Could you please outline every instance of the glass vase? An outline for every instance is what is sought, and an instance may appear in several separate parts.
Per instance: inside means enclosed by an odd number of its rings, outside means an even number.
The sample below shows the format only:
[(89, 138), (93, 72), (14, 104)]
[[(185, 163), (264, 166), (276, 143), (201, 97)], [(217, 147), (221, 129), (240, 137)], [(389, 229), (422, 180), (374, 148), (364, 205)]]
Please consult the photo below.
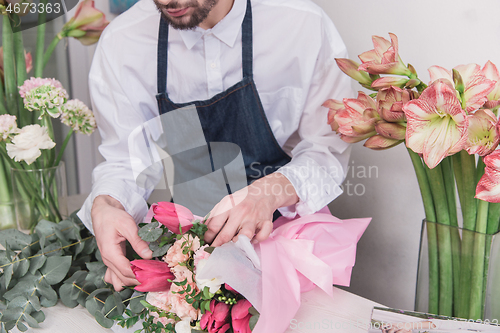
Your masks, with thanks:
[[(500, 233), (492, 234), (485, 234), (461, 228), (430, 222), (424, 220), (422, 224), (416, 289), (415, 306), (415, 311), (436, 314), (442, 314), (439, 308), (442, 304), (443, 292), (448, 293), (451, 299), (452, 313), (454, 317), (463, 318), (469, 320), (480, 320), (492, 322), (500, 320)], [(450, 263), (443, 262), (444, 258)]]
[(68, 216), (67, 201), (67, 189), (65, 167), (64, 162), (60, 162), (58, 166), (47, 168), (29, 170), (11, 169), (11, 177), (15, 210), (16, 215), (17, 227), (20, 231), (30, 233), (39, 221), (43, 219), (54, 222), (58, 222)]

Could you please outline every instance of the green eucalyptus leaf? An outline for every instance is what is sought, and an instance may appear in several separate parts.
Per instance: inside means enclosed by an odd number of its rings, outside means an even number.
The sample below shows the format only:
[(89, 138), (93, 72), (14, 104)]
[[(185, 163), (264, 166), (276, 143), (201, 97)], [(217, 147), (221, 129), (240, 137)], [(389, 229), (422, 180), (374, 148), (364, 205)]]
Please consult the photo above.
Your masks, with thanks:
[(18, 326), (16, 327), (20, 330), (18, 331), (25, 332), (29, 329), (28, 328), (23, 322), (19, 321), (18, 321), (16, 326)]
[(23, 316), (24, 321), (26, 321), (31, 328), (39, 328), (40, 326), (38, 324), (37, 320), (30, 315), (26, 313), (24, 313)]
[(14, 266), (13, 264), (6, 267), (3, 272), (3, 275), (5, 279), (4, 284), (5, 282), (5, 288), (7, 288), (8, 290), (13, 274), (13, 270)]
[(77, 295), (77, 300), (79, 304), (85, 307), (88, 295), (87, 293), (91, 293), (97, 289), (93, 283), (85, 282), (80, 288), (86, 291), (84, 292), (79, 290), (78, 297)]
[(126, 288), (119, 292), (119, 294), (122, 300), (125, 300), (130, 298), (134, 292), (134, 290), (129, 288)]
[(87, 275), (88, 275), (88, 272), (84, 271), (77, 271), (69, 278), (64, 281), (64, 284), (73, 284), (73, 283), (78, 285), (84, 283)]
[[(59, 294), (61, 299), (63, 303), (66, 307), (73, 308), (77, 306), (79, 304), (77, 300), (78, 294), (78, 289), (74, 288), (75, 287), (71, 284), (64, 284), (60, 287), (59, 292)], [(72, 291), (74, 290), (75, 289), (77, 290), (76, 297), (74, 295)]]
[(71, 265), (71, 260), (72, 260), (71, 256), (66, 256), (62, 257), (48, 257), (44, 265), (40, 270), (42, 273), (46, 281), (51, 285), (57, 284), (63, 280), (68, 272)]
[(37, 253), (39, 254), (44, 254), (48, 257), (61, 256), (64, 254), (63, 251), (61, 242), (57, 239), (56, 241), (52, 243), (46, 244), (46, 246)]
[(34, 312), (30, 314), (35, 320), (39, 323), (43, 322), (45, 320), (45, 316), (44, 312), (40, 310), (41, 311)]
[(30, 265), (30, 264), (29, 260), (22, 258), (20, 258), (25, 260), (20, 260), (15, 266), (14, 264), (13, 274), (13, 278), (19, 279), (20, 278), (24, 276), (28, 272)]
[(32, 257), (34, 258), (30, 259), (30, 265), (29, 270), (31, 274), (33, 274), (44, 265), (44, 264), (47, 259), (48, 258), (44, 255), (39, 255), (41, 256)]
[(12, 308), (2, 311), (2, 319), (1, 317), (2, 322), (8, 322), (14, 320), (14, 321), (18, 319), (22, 314), (23, 312), (23, 308), (19, 307), (15, 308)]
[(24, 310), (22, 311), (31, 312), (32, 309), (31, 306), (28, 306), (27, 308), (28, 301), (26, 296), (24, 295), (20, 295), (15, 298), (8, 303), (7, 308), (8, 309), (22, 308)]
[(168, 251), (168, 250), (172, 245), (173, 244), (168, 244), (160, 247), (158, 243), (154, 242), (156, 243), (150, 243), (150, 248), (153, 252), (152, 256), (155, 257), (161, 257), (165, 255)]
[(0, 266), (6, 265), (7, 264), (11, 262), (10, 257), (9, 258), (5, 250), (0, 250)]
[(41, 309), (40, 301), (39, 301), (38, 297), (34, 295), (28, 294), (28, 300), (30, 304), (35, 311), (40, 311)]
[(40, 294), (42, 297), (40, 298), (40, 302), (43, 307), (51, 307), (55, 305), (57, 303), (58, 299), (58, 295), (48, 283), (45, 279), (42, 279), (42, 280), (36, 283), (37, 290)]
[(138, 316), (134, 316), (129, 318), (128, 318), (125, 323), (127, 328), (131, 328), (133, 326), (138, 322), (139, 318)]
[(140, 303), (145, 300), (145, 294), (144, 294), (139, 297), (135, 298), (134, 298), (130, 301), (129, 306), (130, 310), (137, 314), (143, 311), (145, 307)]
[(158, 228), (159, 224), (158, 222), (151, 222), (139, 229), (138, 234), (141, 238), (142, 239), (147, 242), (153, 242), (157, 240), (163, 233), (162, 229)]
[(104, 278), (107, 268), (102, 262), (90, 262), (92, 263), (87, 263), (86, 265), (89, 270), (89, 274), (87, 275), (86, 280), (93, 283), (97, 288), (104, 288), (106, 285), (106, 281), (105, 283)]
[(103, 327), (107, 328), (111, 328), (113, 326), (114, 322), (113, 320), (105, 317), (104, 314), (98, 311), (95, 314), (96, 321)]
[(32, 238), (30, 235), (23, 233), (16, 229), (9, 229), (0, 231), (0, 244), (6, 248), (7, 240), (11, 249), (16, 251), (21, 250), (25, 247), (29, 246), (32, 242)]
[(21, 295), (31, 294), (35, 288), (34, 289), (34, 284), (26, 281), (22, 281), (18, 283), (13, 287), (13, 288), (6, 292), (3, 296), (6, 300), (11, 301), (17, 297)]
[(55, 232), (57, 224), (56, 223), (45, 220), (40, 220), (42, 221), (39, 221), (35, 228), (35, 232), (39, 238), (40, 247), (44, 250), (45, 244), (48, 241), (53, 241), (56, 239)]
[(250, 318), (249, 325), (251, 330), (253, 330), (257, 323), (260, 317), (260, 315), (254, 315)]

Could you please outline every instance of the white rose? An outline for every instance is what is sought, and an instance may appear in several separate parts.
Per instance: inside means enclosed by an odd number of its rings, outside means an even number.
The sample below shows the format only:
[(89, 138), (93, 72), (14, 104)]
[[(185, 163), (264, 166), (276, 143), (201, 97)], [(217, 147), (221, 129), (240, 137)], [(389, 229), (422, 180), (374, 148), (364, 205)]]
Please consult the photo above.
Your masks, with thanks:
[(10, 135), (16, 133), (18, 130), (16, 120), (16, 116), (15, 116), (7, 114), (3, 115), (0, 115), (0, 141), (2, 140), (6, 140)]
[[(221, 285), (223, 282), (216, 278), (208, 279), (204, 279), (196, 278), (196, 283), (200, 291), (203, 291), (205, 287), (209, 288), (210, 293), (214, 294), (220, 289)], [(209, 260), (205, 259), (201, 259), (198, 263), (196, 268), (198, 273), (199, 272), (200, 272), (206, 264), (206, 262)]]
[(190, 319), (186, 319), (176, 323), (175, 328), (175, 332), (178, 333), (191, 333)]
[(12, 139), (12, 144), (8, 143), (6, 146), (8, 155), (17, 162), (24, 161), (29, 165), (35, 161), (41, 154), (41, 149), (52, 149), (55, 145), (48, 133), (46, 128), (37, 124), (33, 125), (28, 125), (22, 128)]

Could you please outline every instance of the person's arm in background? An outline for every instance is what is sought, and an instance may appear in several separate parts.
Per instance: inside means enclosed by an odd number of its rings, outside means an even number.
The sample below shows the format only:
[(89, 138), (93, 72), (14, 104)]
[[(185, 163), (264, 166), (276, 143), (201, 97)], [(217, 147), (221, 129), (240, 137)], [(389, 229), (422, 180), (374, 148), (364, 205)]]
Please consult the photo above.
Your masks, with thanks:
[[(329, 18), (325, 14), (321, 33), (321, 45), (312, 77), (298, 131), (300, 140), (292, 151), (292, 161), (274, 173), (257, 180), (245, 189), (225, 198), (212, 211), (208, 220), (209, 229), (205, 236), (205, 241), (212, 242), (212, 246), (218, 246), (232, 239), (236, 240), (238, 235), (243, 234), (255, 242), (265, 240), (272, 231), (272, 215), (277, 208), (282, 214), (289, 217), (312, 214), (324, 207), (342, 193), (340, 186), (345, 177), (350, 151), (349, 144), (343, 142), (327, 123), (328, 109), (321, 105), (330, 98), (340, 99), (352, 96), (351, 79), (340, 71), (334, 58), (347, 58), (347, 51), (341, 38)], [(234, 209), (228, 209), (233, 203), (242, 201)]]

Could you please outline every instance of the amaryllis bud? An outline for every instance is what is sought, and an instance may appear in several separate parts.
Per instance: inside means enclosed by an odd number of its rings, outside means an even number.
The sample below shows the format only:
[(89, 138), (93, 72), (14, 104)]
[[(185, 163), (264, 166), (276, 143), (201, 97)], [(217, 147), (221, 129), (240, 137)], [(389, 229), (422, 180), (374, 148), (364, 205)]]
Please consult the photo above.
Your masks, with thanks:
[(364, 146), (373, 150), (383, 150), (391, 148), (403, 142), (403, 140), (399, 140), (391, 139), (384, 137), (380, 135), (376, 135), (371, 137), (364, 143)]
[(360, 64), (352, 60), (344, 58), (336, 58), (337, 65), (345, 74), (357, 81), (365, 88), (371, 89), (372, 79), (368, 73), (362, 70), (358, 70)]
[(106, 19), (104, 13), (96, 9), (94, 5), (94, 0), (84, 0), (78, 4), (75, 14), (75, 16), (70, 19), (63, 27), (60, 35), (64, 37), (73, 37), (79, 40), (84, 45), (88, 45), (96, 43), (100, 37), (101, 34), (104, 29), (109, 23)]
[(397, 123), (392, 123), (386, 122), (380, 121), (382, 122), (378, 122), (375, 126), (376, 132), (386, 138), (398, 140), (403, 140), (405, 139), (406, 131), (406, 127)]
[(385, 76), (387, 77), (383, 77), (376, 80), (372, 83), (372, 88), (377, 89), (387, 88), (392, 86), (401, 88), (405, 87), (409, 79), (405, 77), (399, 77)]

